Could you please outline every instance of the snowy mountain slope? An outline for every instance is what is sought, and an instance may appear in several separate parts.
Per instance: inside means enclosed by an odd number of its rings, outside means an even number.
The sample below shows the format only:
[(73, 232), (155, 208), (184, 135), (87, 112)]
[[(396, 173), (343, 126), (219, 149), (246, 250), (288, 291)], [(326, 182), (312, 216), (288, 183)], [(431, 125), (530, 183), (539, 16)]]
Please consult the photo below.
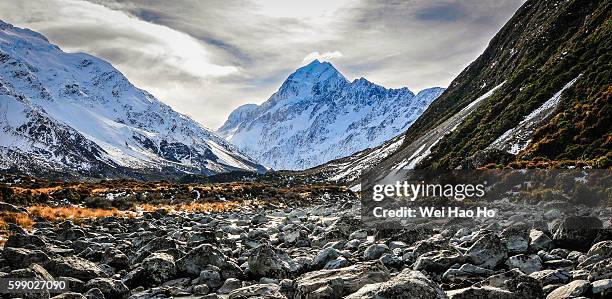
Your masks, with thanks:
[(184, 172), (210, 174), (237, 169), (259, 171), (265, 170), (224, 140), (186, 116), (178, 113), (145, 91), (135, 87), (118, 71), (108, 63), (90, 55), (79, 53), (65, 53), (38, 33), (25, 29), (18, 28), (0, 21), (0, 167), (27, 172), (43, 169), (74, 173), (99, 174), (104, 177), (127, 176), (134, 173), (157, 173), (161, 175)]
[(231, 114), (226, 122), (217, 132), (231, 142), (266, 166), (276, 169), (304, 169), (372, 147), (377, 146), (405, 131), (411, 124), (444, 89), (432, 88), (421, 91), (416, 95), (406, 88), (388, 89), (370, 82), (362, 77), (350, 82), (328, 62), (321, 62), (316, 60), (292, 73), (276, 93), (260, 106), (250, 104), (238, 108)]
[[(370, 167), (378, 177), (393, 173), (397, 168), (460, 169), (472, 169), (482, 167), (530, 168), (539, 163), (539, 167), (579, 167), (611, 168), (612, 154), (609, 143), (612, 137), (610, 105), (611, 34), (612, 3), (593, 0), (548, 0), (544, 1), (528, 0), (490, 42), (481, 56), (471, 63), (407, 130), (401, 146), (376, 165)], [(327, 174), (335, 174), (324, 164), (317, 169), (328, 169)], [(458, 119), (465, 109), (472, 110)], [(342, 160), (349, 161), (354, 157), (348, 157)]]
[[(404, 140), (399, 147), (390, 143), (330, 162), (307, 171), (310, 175), (319, 175), (333, 182), (340, 176), (351, 186), (359, 185), (359, 171), (382, 177), (395, 172), (398, 168), (435, 169), (471, 169), (483, 167), (504, 167), (521, 168), (544, 167), (577, 167), (610, 168), (612, 159), (610, 147), (612, 136), (610, 105), (611, 33), (612, 3), (608, 1), (546, 0), (528, 0), (490, 42), (481, 56), (471, 63), (408, 129), (399, 139)], [(375, 164), (364, 166), (361, 160), (378, 152), (392, 152)]]

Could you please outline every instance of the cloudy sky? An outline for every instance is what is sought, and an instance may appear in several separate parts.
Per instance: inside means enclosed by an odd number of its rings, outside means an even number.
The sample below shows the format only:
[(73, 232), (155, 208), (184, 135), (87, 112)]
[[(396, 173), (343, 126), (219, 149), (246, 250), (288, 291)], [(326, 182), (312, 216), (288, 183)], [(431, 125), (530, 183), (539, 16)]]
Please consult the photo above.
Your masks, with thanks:
[(262, 103), (274, 92), (292, 71), (316, 58), (330, 61), (350, 80), (361, 77), (387, 87), (408, 87), (415, 92), (427, 87), (438, 86), (446, 87), (457, 74), (483, 51), (488, 42), (525, 0), (465, 0), (459, 1), (437, 0), (294, 0), (122, 0), (27, 0), (1, 0), (0, 5), (0, 19), (21, 27), (26, 27), (41, 32), (67, 52), (86, 52), (109, 61), (139, 87), (147, 90), (182, 113), (188, 114), (206, 126), (215, 129), (221, 125), (232, 110), (243, 103)]

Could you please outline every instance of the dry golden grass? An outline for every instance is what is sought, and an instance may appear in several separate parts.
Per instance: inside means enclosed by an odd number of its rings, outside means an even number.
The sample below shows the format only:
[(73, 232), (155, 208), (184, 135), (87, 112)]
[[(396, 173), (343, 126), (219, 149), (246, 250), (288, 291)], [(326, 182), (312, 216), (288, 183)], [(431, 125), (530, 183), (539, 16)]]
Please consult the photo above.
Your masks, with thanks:
[(226, 202), (196, 202), (184, 204), (170, 205), (159, 205), (143, 204), (138, 206), (138, 209), (143, 211), (150, 212), (155, 211), (161, 209), (171, 212), (179, 212), (183, 211), (185, 212), (200, 213), (204, 212), (213, 213), (218, 213), (234, 211), (240, 210), (244, 205), (248, 205), (254, 203), (250, 201), (237, 202), (235, 201), (228, 201)]
[(116, 209), (105, 209), (87, 208), (75, 206), (67, 207), (32, 206), (27, 208), (29, 214), (33, 217), (40, 217), (48, 221), (55, 222), (59, 222), (67, 220), (71, 220), (77, 222), (88, 219), (94, 219), (106, 217), (130, 217), (131, 213), (124, 211), (120, 211)]
[(8, 229), (8, 224), (11, 223), (16, 224), (23, 228), (27, 229), (31, 229), (33, 224), (33, 220), (29, 216), (28, 214), (24, 213), (2, 212), (0, 214), (0, 231)]

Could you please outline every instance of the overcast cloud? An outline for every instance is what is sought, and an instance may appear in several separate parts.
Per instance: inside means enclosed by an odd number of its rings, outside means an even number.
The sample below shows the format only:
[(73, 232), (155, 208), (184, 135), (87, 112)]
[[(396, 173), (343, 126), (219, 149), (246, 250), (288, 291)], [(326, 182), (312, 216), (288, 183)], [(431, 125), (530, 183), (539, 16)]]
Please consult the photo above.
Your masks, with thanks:
[(221, 125), (233, 109), (245, 103), (261, 103), (269, 97), (292, 71), (314, 59), (331, 61), (349, 80), (361, 77), (387, 87), (408, 87), (415, 92), (427, 87), (438, 86), (446, 87), (457, 74), (483, 51), (488, 42), (525, 0), (473, 0), (451, 1), (438, 0), (390, 1), (364, 0), (317, 0), (301, 1), (279, 0), (173, 0), (132, 0), (126, 1), (104, 0), (41, 0), (37, 1), (3, 0), (0, 4), (0, 19), (20, 27), (26, 27), (42, 33), (66, 52), (86, 52), (109, 61), (139, 87), (148, 91), (180, 112), (187, 114), (213, 130)]

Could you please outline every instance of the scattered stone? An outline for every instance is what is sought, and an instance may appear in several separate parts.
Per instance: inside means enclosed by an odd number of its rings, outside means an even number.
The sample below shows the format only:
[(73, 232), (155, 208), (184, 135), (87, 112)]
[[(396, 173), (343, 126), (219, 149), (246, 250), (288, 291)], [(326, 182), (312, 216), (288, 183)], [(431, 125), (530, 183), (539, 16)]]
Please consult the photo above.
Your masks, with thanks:
[(485, 276), (493, 275), (494, 271), (480, 267), (469, 264), (463, 264), (458, 269), (452, 268), (447, 270), (442, 276), (444, 280), (452, 282), (460, 282), (468, 280), (478, 280)]
[(413, 271), (406, 269), (399, 274), (386, 282), (375, 283), (365, 285), (356, 292), (346, 297), (348, 299), (372, 299), (389, 298), (406, 299), (419, 298), (442, 299), (446, 299), (447, 297), (443, 290), (435, 283), (430, 280), (418, 271)]
[(530, 274), (534, 272), (538, 271), (542, 269), (542, 262), (540, 258), (537, 254), (525, 255), (527, 254), (516, 255), (511, 257), (506, 261), (506, 265), (511, 269), (513, 268), (517, 268), (526, 274)]
[(248, 259), (248, 264), (250, 272), (257, 277), (287, 278), (298, 270), (298, 266), (284, 251), (275, 249), (275, 248), (268, 244), (263, 244), (253, 250)]
[(318, 298), (339, 298), (355, 292), (365, 285), (370, 284), (387, 281), (390, 279), (389, 271), (379, 260), (374, 262), (360, 263), (344, 268), (329, 270), (322, 270), (309, 272), (299, 277), (295, 282), (296, 288), (295, 298), (307, 298), (311, 299)]
[(585, 280), (576, 280), (569, 283), (554, 290), (548, 294), (547, 299), (556, 299), (575, 298), (579, 297), (585, 294), (591, 286), (589, 282)]
[(600, 231), (603, 227), (603, 223), (599, 218), (590, 216), (572, 216), (564, 219), (559, 225), (553, 236), (553, 240), (559, 247), (569, 249), (583, 251), (588, 250)]
[(504, 243), (496, 236), (492, 233), (486, 233), (474, 242), (474, 243), (467, 251), (464, 255), (466, 259), (475, 265), (489, 269), (493, 269), (507, 258), (508, 252)]
[(374, 260), (379, 258), (385, 253), (390, 252), (390, 250), (388, 246), (384, 244), (373, 244), (369, 246), (368, 246), (364, 252), (363, 256), (365, 260)]

